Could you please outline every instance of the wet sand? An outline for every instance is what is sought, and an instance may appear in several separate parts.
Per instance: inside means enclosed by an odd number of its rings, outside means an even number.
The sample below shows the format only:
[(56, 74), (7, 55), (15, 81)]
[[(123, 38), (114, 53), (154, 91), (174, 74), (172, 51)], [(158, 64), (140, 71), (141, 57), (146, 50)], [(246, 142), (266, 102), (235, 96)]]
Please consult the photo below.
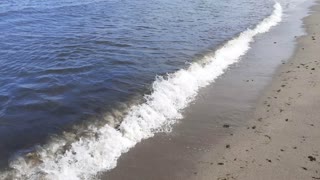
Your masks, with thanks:
[(289, 58), (292, 52), (294, 35), (301, 35), (297, 27), (287, 22), (276, 28), (268, 34), (259, 36), (256, 42), (252, 45), (253, 49), (245, 56), (241, 62), (233, 66), (213, 84), (201, 90), (195, 102), (184, 111), (184, 119), (175, 124), (171, 133), (160, 133), (149, 139), (142, 141), (127, 153), (121, 156), (115, 169), (100, 174), (100, 179), (117, 180), (154, 180), (221, 179), (307, 179), (318, 178), (316, 168), (320, 169), (316, 149), (320, 150), (316, 137), (317, 129), (320, 125), (316, 123), (317, 117), (317, 110), (320, 106), (320, 101), (317, 109), (317, 92), (320, 67), (315, 60), (320, 62), (320, 58), (314, 51), (320, 47), (315, 45), (319, 42), (316, 34), (313, 41), (311, 35), (318, 27), (311, 23), (317, 23), (318, 13), (314, 14), (305, 20), (309, 35), (298, 39), (297, 50), (292, 58), (280, 67), (274, 76), (275, 70), (284, 61)]
[[(225, 145), (212, 153), (208, 152), (200, 159), (203, 163), (198, 165), (197, 170), (197, 174), (189, 179), (216, 179), (220, 180), (237, 179), (267, 180), (274, 179), (320, 179), (320, 72), (320, 5), (317, 5), (312, 8), (312, 15), (304, 19), (307, 35), (299, 38), (296, 50), (292, 58), (280, 68), (277, 74), (263, 96), (260, 100), (247, 127), (239, 127), (229, 138), (225, 138), (219, 145)], [(228, 124), (224, 127), (228, 128)]]

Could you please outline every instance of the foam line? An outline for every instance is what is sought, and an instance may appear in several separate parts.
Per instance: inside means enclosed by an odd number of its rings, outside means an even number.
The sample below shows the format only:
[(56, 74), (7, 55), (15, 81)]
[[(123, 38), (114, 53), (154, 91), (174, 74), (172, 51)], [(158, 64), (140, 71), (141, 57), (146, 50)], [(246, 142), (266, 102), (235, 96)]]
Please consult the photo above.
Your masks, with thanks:
[(128, 114), (123, 119), (118, 130), (108, 125), (99, 128), (95, 127), (89, 127), (90, 131), (93, 135), (81, 139), (70, 144), (68, 150), (60, 154), (58, 148), (66, 145), (66, 141), (57, 141), (39, 149), (36, 153), (36, 158), (21, 157), (11, 162), (10, 166), (12, 170), (2, 173), (2, 178), (9, 177), (13, 179), (38, 179), (67, 180), (93, 179), (98, 172), (109, 170), (116, 167), (117, 159), (135, 145), (142, 140), (153, 136), (154, 134), (167, 128), (178, 119), (182, 118), (181, 112), (195, 97), (199, 89), (211, 83), (218, 77), (232, 64), (238, 62), (243, 55), (250, 49), (250, 43), (254, 41), (254, 37), (259, 34), (267, 32), (281, 21), (282, 15), (282, 8), (280, 4), (276, 3), (272, 14), (261, 22), (253, 29), (249, 29), (243, 32), (237, 37), (229, 41), (212, 55), (209, 55), (204, 58), (204, 64), (194, 63), (187, 69), (183, 69), (171, 74), (166, 78), (158, 77), (153, 84), (153, 92), (149, 95), (145, 95), (146, 102), (142, 104), (131, 107)]

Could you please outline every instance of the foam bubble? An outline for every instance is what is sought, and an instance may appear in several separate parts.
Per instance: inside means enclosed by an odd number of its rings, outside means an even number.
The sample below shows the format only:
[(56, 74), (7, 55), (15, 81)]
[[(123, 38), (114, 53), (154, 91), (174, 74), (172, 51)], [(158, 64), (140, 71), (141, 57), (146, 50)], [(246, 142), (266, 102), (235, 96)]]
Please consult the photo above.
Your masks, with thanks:
[[(280, 4), (276, 3), (272, 14), (261, 22), (253, 29), (248, 29), (232, 40), (229, 41), (212, 55), (205, 56), (203, 64), (195, 63), (191, 64), (189, 68), (180, 70), (172, 74), (169, 74), (167, 78), (157, 77), (153, 85), (153, 92), (149, 95), (145, 95), (146, 102), (142, 104), (131, 107), (127, 114), (123, 119), (117, 130), (109, 125), (106, 125), (100, 128), (94, 127), (88, 127), (91, 134), (85, 138), (81, 138), (68, 145), (66, 141), (59, 139), (43, 147), (38, 148), (37, 152), (30, 157), (21, 157), (10, 163), (12, 170), (2, 173), (3, 179), (7, 178), (18, 179), (45, 179), (64, 180), (93, 179), (98, 172), (109, 170), (116, 167), (117, 159), (141, 140), (152, 137), (156, 132), (163, 131), (164, 127), (169, 128), (172, 123), (176, 120), (182, 118), (181, 112), (195, 97), (199, 89), (211, 83), (225, 71), (230, 65), (239, 61), (241, 57), (250, 49), (250, 44), (258, 34), (267, 32), (281, 21), (282, 13), (282, 8)], [(67, 151), (61, 152), (60, 150), (62, 146), (68, 146)]]

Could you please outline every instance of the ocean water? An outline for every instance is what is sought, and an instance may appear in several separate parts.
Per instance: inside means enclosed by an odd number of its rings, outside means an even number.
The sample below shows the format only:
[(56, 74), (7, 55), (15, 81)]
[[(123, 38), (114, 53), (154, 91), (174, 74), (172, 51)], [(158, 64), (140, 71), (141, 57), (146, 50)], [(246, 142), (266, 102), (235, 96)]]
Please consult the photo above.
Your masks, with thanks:
[(89, 0), (77, 1), (73, 0), (45, 1), (21, 0), (5, 0), (0, 3), (0, 38), (0, 163), (1, 167), (0, 178), (33, 179), (92, 179), (97, 173), (114, 168), (119, 157), (143, 139), (151, 137), (157, 132), (170, 130), (170, 125), (181, 118), (181, 111), (195, 98), (199, 89), (213, 82), (232, 64), (237, 62), (250, 48), (250, 44), (257, 35), (267, 32), (281, 21), (283, 14), (283, 8), (289, 7), (287, 3), (261, 0), (203, 0), (199, 1), (165, 0), (139, 0), (135, 1), (117, 0)]

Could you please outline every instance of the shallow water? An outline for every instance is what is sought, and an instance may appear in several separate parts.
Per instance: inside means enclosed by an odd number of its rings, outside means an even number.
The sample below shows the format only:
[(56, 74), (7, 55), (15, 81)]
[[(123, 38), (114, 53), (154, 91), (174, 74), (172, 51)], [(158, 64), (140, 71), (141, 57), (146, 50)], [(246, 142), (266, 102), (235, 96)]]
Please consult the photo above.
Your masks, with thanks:
[(0, 147), (0, 165), (5, 166), (13, 155), (31, 151), (35, 145), (45, 143), (48, 137), (66, 130), (75, 124), (86, 123), (90, 125), (90, 121), (100, 120), (104, 122), (105, 114), (111, 111), (141, 100), (144, 93), (150, 92), (151, 84), (155, 79), (156, 75), (164, 75), (188, 66), (188, 63), (200, 60), (202, 56), (216, 48), (222, 43), (248, 28), (256, 24), (272, 12), (273, 1), (233, 0), (224, 1), (210, 0), (197, 1), (165, 0), (112, 1), (94, 0), (77, 1), (71, 0), (48, 1), (18, 0), (7, 0), (0, 3), (0, 38)]

